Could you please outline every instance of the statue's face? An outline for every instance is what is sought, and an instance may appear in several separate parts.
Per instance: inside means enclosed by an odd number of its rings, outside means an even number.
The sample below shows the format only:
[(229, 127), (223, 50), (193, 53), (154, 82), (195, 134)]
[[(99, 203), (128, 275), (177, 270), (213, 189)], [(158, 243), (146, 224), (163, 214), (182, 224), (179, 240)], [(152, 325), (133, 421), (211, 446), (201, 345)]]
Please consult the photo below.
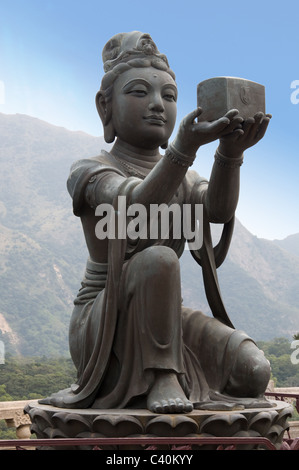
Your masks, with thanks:
[(154, 149), (164, 144), (169, 138), (173, 130), (175, 124), (177, 108), (177, 88), (175, 82), (167, 72), (156, 69), (152, 67), (147, 67), (143, 68), (132, 68), (122, 73), (116, 80), (114, 84), (112, 103), (112, 119), (117, 138), (137, 148)]

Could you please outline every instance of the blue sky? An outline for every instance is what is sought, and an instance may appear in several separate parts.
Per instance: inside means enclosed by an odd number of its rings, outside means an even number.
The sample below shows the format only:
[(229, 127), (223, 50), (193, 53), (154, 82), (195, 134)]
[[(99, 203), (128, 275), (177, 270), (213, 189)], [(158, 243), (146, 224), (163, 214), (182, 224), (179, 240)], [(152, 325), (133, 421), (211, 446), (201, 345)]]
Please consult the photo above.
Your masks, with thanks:
[[(95, 136), (102, 135), (102, 127), (93, 102), (103, 74), (101, 55), (102, 48), (109, 38), (119, 32), (137, 30), (150, 33), (161, 52), (165, 53), (176, 75), (179, 90), (178, 111), (178, 122), (196, 107), (196, 86), (200, 81), (216, 76), (237, 76), (258, 82), (266, 86), (266, 109), (274, 116), (264, 140), (245, 153), (245, 161), (241, 169), (241, 192), (237, 215), (242, 224), (256, 236), (270, 239), (283, 238), (299, 231), (299, 139), (298, 135), (299, 109), (299, 79), (298, 53), (299, 35), (299, 7), (296, 1), (273, 2), (267, 1), (234, 2), (190, 0), (113, 1), (91, 0), (0, 0), (0, 112), (10, 114), (21, 113), (30, 115), (71, 130), (81, 130)], [(200, 149), (194, 168), (204, 176), (209, 177), (216, 143)], [(290, 88), (293, 81), (296, 89)]]

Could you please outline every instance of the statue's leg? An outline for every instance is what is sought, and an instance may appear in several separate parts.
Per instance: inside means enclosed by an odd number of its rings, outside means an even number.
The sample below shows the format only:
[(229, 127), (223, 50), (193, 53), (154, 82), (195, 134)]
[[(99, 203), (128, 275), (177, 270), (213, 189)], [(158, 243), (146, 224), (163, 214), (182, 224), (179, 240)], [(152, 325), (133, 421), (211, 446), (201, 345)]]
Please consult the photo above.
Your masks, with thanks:
[[(269, 363), (262, 352), (251, 339), (248, 335), (241, 331), (232, 329), (214, 318), (209, 317), (200, 312), (183, 307), (183, 330), (185, 343), (199, 360), (210, 390), (236, 397), (251, 397), (256, 398), (261, 396), (265, 392), (270, 376), (270, 368)], [(199, 400), (196, 396), (195, 401)]]
[(183, 358), (183, 351), (181, 315), (181, 286), (179, 261), (174, 251), (169, 248), (160, 246), (155, 246), (146, 249), (134, 256), (125, 269), (121, 299), (126, 299), (127, 307), (123, 310), (129, 312), (139, 306), (138, 317), (138, 324), (139, 340), (144, 370), (151, 370), (154, 374), (154, 380), (147, 397), (147, 405), (150, 410), (156, 412), (183, 412), (192, 410), (192, 405), (187, 398), (178, 380), (179, 375), (184, 373)]
[(270, 378), (270, 365), (263, 353), (252, 341), (245, 341), (240, 346), (227, 383), (225, 387), (224, 392), (232, 396), (239, 397), (260, 397), (264, 394)]

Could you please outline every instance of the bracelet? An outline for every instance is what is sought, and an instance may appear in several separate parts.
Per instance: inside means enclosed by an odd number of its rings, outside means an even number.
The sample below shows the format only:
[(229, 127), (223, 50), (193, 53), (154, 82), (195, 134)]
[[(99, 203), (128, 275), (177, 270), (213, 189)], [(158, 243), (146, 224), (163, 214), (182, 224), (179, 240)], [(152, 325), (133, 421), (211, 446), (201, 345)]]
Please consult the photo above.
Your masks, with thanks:
[(229, 157), (227, 157), (221, 154), (217, 148), (215, 155), (215, 160), (217, 164), (223, 167), (231, 169), (240, 167), (243, 163), (244, 158), (243, 154), (239, 157), (235, 158)]
[(192, 166), (194, 160), (195, 159), (191, 157), (184, 154), (180, 152), (171, 144), (169, 144), (165, 152), (165, 157), (173, 163), (177, 164), (183, 167), (188, 167)]

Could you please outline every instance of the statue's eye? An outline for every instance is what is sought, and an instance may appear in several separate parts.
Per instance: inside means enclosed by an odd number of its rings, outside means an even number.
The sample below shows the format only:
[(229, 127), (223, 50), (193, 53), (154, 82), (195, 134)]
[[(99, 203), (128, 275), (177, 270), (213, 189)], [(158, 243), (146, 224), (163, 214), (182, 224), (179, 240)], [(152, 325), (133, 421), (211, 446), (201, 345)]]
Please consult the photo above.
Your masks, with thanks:
[(133, 94), (137, 96), (144, 96), (148, 93), (144, 90), (133, 90), (129, 93), (132, 94)]
[(165, 99), (169, 101), (174, 101), (174, 102), (176, 101), (176, 97), (172, 92), (171, 94), (167, 93), (168, 94), (164, 94), (164, 99)]
[(127, 90), (127, 94), (133, 95), (134, 96), (141, 97), (146, 96), (148, 92), (146, 87), (142, 85), (139, 84), (132, 87)]
[(167, 100), (167, 101), (171, 101), (176, 102), (177, 100), (177, 95), (176, 90), (171, 87), (172, 88), (168, 88), (168, 87), (164, 90), (163, 97), (163, 98)]

